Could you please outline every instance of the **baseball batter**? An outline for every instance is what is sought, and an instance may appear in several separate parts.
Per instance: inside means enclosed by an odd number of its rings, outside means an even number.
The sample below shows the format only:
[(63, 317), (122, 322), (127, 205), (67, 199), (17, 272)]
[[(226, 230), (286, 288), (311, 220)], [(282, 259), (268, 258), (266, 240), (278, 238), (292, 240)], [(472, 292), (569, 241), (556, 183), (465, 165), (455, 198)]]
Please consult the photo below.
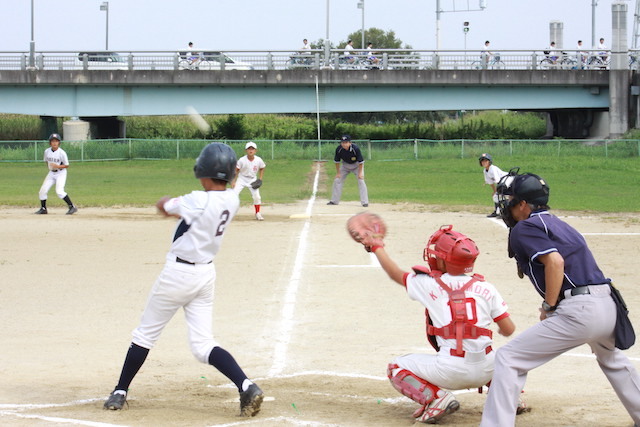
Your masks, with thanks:
[(77, 208), (72, 202), (65, 190), (67, 175), (67, 170), (69, 167), (69, 161), (66, 152), (60, 147), (61, 139), (60, 134), (54, 133), (49, 136), (50, 147), (44, 151), (44, 162), (47, 164), (49, 171), (39, 191), (39, 196), (41, 207), (35, 214), (49, 214), (46, 205), (49, 191), (55, 183), (56, 189), (56, 194), (67, 203), (68, 207), (67, 215), (71, 215), (77, 212)]
[(254, 142), (250, 141), (245, 144), (246, 155), (240, 158), (237, 163), (236, 170), (236, 177), (231, 185), (238, 196), (244, 188), (248, 188), (251, 193), (253, 200), (256, 220), (260, 221), (265, 220), (260, 211), (261, 205), (261, 197), (259, 189), (262, 185), (262, 181), (266, 164), (260, 157), (256, 155), (257, 150), (257, 146)]
[(496, 186), (502, 177), (508, 174), (492, 163), (492, 155), (483, 152), (479, 158), (479, 163), (483, 168), (483, 172), (485, 183), (491, 186), (492, 190), (492, 197), (494, 204), (494, 210), (486, 217), (493, 218), (499, 216), (499, 210), (498, 197), (496, 191)]
[(405, 287), (410, 298), (419, 302), (426, 308), (428, 339), (438, 352), (436, 355), (424, 354), (410, 354), (398, 357), (389, 364), (387, 373), (393, 387), (401, 393), (418, 403), (420, 407), (413, 415), (418, 422), (435, 423), (445, 416), (458, 410), (460, 405), (450, 390), (481, 387), (490, 381), (493, 373), (494, 352), (492, 348), (492, 332), (487, 328), (496, 321), (500, 335), (510, 336), (516, 328), (508, 313), (506, 304), (496, 288), (479, 275), (467, 276), (472, 270), (479, 252), (474, 242), (463, 234), (453, 231), (451, 226), (444, 226), (431, 236), (424, 252), (424, 259), (428, 262), (430, 269), (420, 266), (413, 268), (413, 273), (403, 271), (391, 259), (382, 245), (371, 248), (385, 271), (392, 280)]
[(364, 180), (364, 160), (360, 149), (357, 145), (352, 143), (350, 135), (342, 135), (340, 144), (336, 149), (334, 159), (336, 170), (336, 175), (334, 179), (331, 200), (326, 204), (331, 205), (337, 205), (340, 201), (344, 182), (349, 174), (353, 173), (357, 178), (360, 200), (363, 207), (368, 207), (368, 192), (366, 184)]
[(143, 364), (167, 323), (179, 309), (183, 308), (189, 332), (188, 337), (192, 353), (200, 362), (212, 365), (235, 384), (240, 394), (240, 416), (253, 416), (259, 412), (263, 396), (261, 389), (248, 378), (230, 353), (221, 347), (212, 335), (213, 299), (216, 273), (213, 261), (220, 248), (224, 233), (239, 208), (239, 197), (226, 186), (233, 179), (237, 159), (235, 153), (229, 146), (219, 143), (212, 143), (205, 147), (196, 161), (195, 175), (200, 181), (204, 191), (197, 191), (175, 198), (163, 197), (155, 204), (161, 214), (179, 218), (171, 246), (166, 258), (166, 262), (151, 291), (139, 325), (133, 332), (133, 339), (127, 353), (118, 384), (104, 404), (104, 409), (119, 410), (123, 408), (131, 382)]
[[(519, 274), (526, 274), (543, 300), (540, 310), (540, 322), (522, 333), (497, 351), (494, 374), (483, 413), (481, 427), (514, 426), (514, 415), (519, 393), (525, 382), (529, 371), (582, 344), (589, 344), (600, 367), (636, 425), (640, 425), (640, 377), (633, 364), (615, 345), (614, 329), (616, 321), (616, 306), (611, 296), (610, 279), (606, 278), (598, 266), (582, 235), (572, 227), (549, 212), (549, 187), (543, 179), (534, 174), (520, 174), (514, 168), (497, 186), (502, 218), (510, 230), (509, 241), (510, 255), (516, 258)], [(549, 424), (556, 423), (551, 413)]]

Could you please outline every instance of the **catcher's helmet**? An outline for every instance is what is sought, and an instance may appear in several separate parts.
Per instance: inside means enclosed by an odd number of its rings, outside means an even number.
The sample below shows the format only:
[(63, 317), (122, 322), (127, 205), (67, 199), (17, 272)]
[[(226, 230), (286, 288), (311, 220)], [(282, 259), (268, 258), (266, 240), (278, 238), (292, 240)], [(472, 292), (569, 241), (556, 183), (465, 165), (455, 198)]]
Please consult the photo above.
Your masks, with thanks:
[(203, 148), (194, 165), (195, 178), (210, 178), (228, 182), (232, 181), (235, 175), (237, 160), (236, 155), (232, 148), (225, 144), (219, 143), (212, 143)]
[(62, 141), (62, 140), (61, 136), (57, 133), (52, 133), (49, 137), (48, 139), (50, 143), (53, 139), (59, 140), (57, 141)]
[(463, 234), (452, 230), (453, 225), (447, 225), (442, 227), (431, 236), (423, 253), (424, 260), (428, 262), (429, 266), (432, 270), (437, 270), (437, 258), (441, 259), (445, 262), (448, 273), (452, 275), (459, 275), (472, 272), (475, 261), (479, 254), (479, 251), (474, 241)]
[(525, 201), (530, 204), (536, 207), (547, 207), (550, 189), (544, 180), (539, 176), (531, 173), (519, 174), (519, 168), (513, 168), (499, 182), (496, 189), (501, 215), (503, 220), (508, 227), (512, 228), (516, 222), (511, 215), (509, 208), (516, 205), (521, 201)]
[(481, 166), (482, 162), (482, 160), (488, 160), (491, 164), (492, 162), (492, 157), (491, 155), (487, 153), (482, 153), (484, 154), (481, 154), (478, 160)]

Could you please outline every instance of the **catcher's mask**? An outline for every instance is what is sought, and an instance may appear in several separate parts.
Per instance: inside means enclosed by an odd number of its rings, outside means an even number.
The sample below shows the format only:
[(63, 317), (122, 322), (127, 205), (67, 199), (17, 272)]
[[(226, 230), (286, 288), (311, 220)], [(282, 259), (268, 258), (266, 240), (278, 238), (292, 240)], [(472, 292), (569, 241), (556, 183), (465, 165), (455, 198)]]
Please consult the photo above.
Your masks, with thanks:
[(539, 176), (531, 173), (519, 174), (519, 168), (516, 167), (511, 169), (498, 183), (496, 189), (501, 216), (506, 225), (510, 228), (514, 227), (517, 221), (513, 218), (510, 208), (516, 205), (524, 200), (535, 208), (541, 207), (548, 208), (549, 188), (545, 181)]
[(204, 147), (197, 159), (194, 168), (194, 173), (196, 178), (210, 178), (230, 182), (232, 181), (235, 175), (237, 160), (236, 155), (232, 148), (225, 144), (219, 143), (211, 143)]
[(479, 251), (474, 241), (463, 234), (452, 230), (453, 225), (445, 225), (431, 235), (423, 254), (423, 259), (428, 262), (429, 266), (432, 270), (437, 270), (437, 258), (442, 259), (446, 264), (447, 272), (452, 275), (459, 275), (472, 272), (475, 261), (479, 254)]

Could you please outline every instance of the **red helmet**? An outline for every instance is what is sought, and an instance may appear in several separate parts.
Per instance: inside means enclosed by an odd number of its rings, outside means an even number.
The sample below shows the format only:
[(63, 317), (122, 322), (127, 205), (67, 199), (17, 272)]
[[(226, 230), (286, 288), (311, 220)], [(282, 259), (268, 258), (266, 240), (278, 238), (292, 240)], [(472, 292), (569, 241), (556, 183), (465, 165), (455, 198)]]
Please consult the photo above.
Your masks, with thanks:
[(459, 275), (472, 272), (475, 261), (479, 254), (479, 251), (474, 241), (463, 234), (452, 230), (452, 225), (445, 225), (431, 235), (423, 254), (424, 260), (427, 261), (431, 270), (437, 270), (437, 258), (442, 259), (446, 264), (447, 272), (452, 275)]

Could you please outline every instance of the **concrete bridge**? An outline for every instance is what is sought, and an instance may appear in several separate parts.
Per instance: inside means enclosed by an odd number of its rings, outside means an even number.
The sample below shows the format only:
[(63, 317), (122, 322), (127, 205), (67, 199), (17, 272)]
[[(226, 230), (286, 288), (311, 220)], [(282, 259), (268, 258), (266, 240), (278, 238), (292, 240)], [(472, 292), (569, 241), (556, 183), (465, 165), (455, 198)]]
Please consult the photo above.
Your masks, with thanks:
[(296, 113), (378, 111), (414, 111), (506, 109), (549, 112), (550, 134), (564, 137), (615, 136), (623, 134), (636, 119), (630, 120), (637, 112), (637, 86), (632, 84), (636, 71), (599, 69), (573, 70), (491, 70), (336, 70), (326, 69), (193, 71), (183, 70), (135, 70), (0, 70), (0, 112), (37, 115), (45, 117), (79, 117), (100, 124), (96, 134), (103, 137), (123, 136), (124, 130), (113, 125), (118, 116), (151, 115), (179, 115), (187, 113), (187, 107), (192, 106), (201, 114)]

